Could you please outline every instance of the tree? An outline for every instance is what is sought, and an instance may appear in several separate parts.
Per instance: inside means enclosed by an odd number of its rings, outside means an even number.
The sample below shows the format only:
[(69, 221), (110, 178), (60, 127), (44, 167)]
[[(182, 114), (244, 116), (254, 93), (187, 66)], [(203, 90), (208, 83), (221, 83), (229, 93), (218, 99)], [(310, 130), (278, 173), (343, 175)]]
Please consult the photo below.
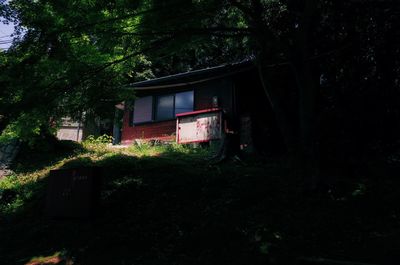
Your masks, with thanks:
[[(140, 47), (133, 47), (128, 51), (124, 49), (126, 39), (120, 38), (118, 43), (109, 43), (114, 39), (101, 32), (113, 26), (112, 20), (115, 15), (114, 7), (104, 3), (85, 1), (32, 1), (10, 1), (7, 11), (7, 18), (18, 23), (18, 27), (23, 34), (20, 38), (7, 53), (2, 53), (0, 82), (3, 88), (0, 100), (0, 113), (2, 117), (3, 128), (7, 124), (22, 128), (21, 131), (30, 132), (25, 138), (39, 133), (44, 128), (48, 128), (52, 121), (67, 115), (78, 119), (83, 112), (90, 113), (109, 113), (113, 115), (114, 104), (130, 97), (131, 92), (121, 88), (129, 79), (129, 75), (136, 66), (142, 67), (142, 71), (136, 74), (144, 76), (152, 75), (147, 66), (146, 58), (140, 53)], [(106, 27), (100, 26), (107, 19)], [(29, 117), (29, 121), (24, 120)]]
[[(193, 1), (189, 3), (177, 0), (157, 2), (164, 10), (165, 16), (150, 14), (150, 23), (143, 25), (147, 32), (169, 34), (176, 40), (173, 45), (188, 44), (175, 36), (195, 38), (201, 37), (205, 41), (216, 36), (243, 44), (244, 49), (229, 47), (229, 51), (237, 53), (233, 58), (244, 58), (254, 56), (268, 98), (274, 110), (277, 121), (289, 152), (302, 167), (305, 175), (317, 176), (318, 156), (325, 154), (343, 158), (343, 154), (352, 149), (361, 153), (386, 137), (378, 130), (382, 127), (393, 127), (400, 108), (394, 103), (399, 101), (399, 86), (394, 75), (399, 71), (398, 50), (392, 45), (398, 41), (399, 31), (395, 29), (399, 22), (398, 18), (399, 6), (390, 1), (354, 1), (343, 3), (326, 0), (304, 0), (300, 1), (260, 0)], [(285, 77), (294, 81), (278, 80), (273, 75), (279, 72), (284, 73)], [(396, 124), (396, 130), (390, 129), (392, 135), (399, 132), (399, 128)], [(153, 38), (150, 33), (146, 38)], [(180, 52), (179, 48), (172, 49)]]
[[(8, 53), (2, 55), (0, 81), (3, 87), (0, 110), (3, 123), (16, 121), (27, 112), (46, 113), (40, 123), (45, 124), (50, 116), (77, 115), (83, 111), (96, 112), (127, 96), (119, 86), (151, 77), (255, 58), (266, 96), (274, 110), (275, 116), (289, 152), (300, 165), (304, 165), (306, 175), (316, 175), (318, 156), (327, 154), (339, 157), (346, 150), (363, 150), (381, 141), (394, 142), (400, 126), (391, 129), (399, 117), (399, 84), (397, 77), (399, 70), (399, 51), (394, 44), (399, 38), (398, 6), (389, 1), (352, 1), (343, 3), (331, 0), (208, 0), (200, 1), (169, 0), (115, 1), (40, 1), (14, 0), (4, 9), (8, 18), (18, 22), (21, 30), (26, 32)], [(384, 140), (385, 134), (378, 129), (384, 127), (391, 131), (390, 141)]]

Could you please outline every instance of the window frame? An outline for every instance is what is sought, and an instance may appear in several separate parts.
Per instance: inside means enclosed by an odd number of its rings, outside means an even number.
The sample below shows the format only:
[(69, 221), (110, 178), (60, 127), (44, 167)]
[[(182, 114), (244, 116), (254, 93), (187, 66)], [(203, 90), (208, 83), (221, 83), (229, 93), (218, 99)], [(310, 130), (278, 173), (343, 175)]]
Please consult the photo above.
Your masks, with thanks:
[[(195, 93), (194, 89), (190, 89), (192, 90), (187, 90), (174, 92), (172, 93), (163, 94), (149, 95), (141, 98), (150, 97), (152, 98), (151, 105), (152, 103), (151, 112), (152, 110), (151, 116), (151, 120), (147, 121), (135, 122), (134, 119), (134, 115), (135, 109), (131, 110), (130, 112), (129, 123), (131, 127), (135, 127), (134, 126), (146, 124), (158, 122), (174, 120), (176, 119), (176, 95), (180, 93), (191, 92), (192, 92), (193, 95), (192, 112), (195, 108)], [(164, 119), (158, 119), (157, 114), (158, 103), (158, 99), (161, 97), (166, 97), (168, 96), (173, 96), (173, 117)], [(135, 101), (134, 99), (134, 105), (135, 103), (136, 99)]]

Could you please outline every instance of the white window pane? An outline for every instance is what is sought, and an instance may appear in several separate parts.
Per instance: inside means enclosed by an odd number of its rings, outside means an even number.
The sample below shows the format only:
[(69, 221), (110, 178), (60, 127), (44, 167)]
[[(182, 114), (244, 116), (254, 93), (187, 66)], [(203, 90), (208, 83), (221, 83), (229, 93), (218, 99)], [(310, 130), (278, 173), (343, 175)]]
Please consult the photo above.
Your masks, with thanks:
[(136, 123), (147, 122), (152, 120), (152, 108), (153, 110), (152, 101), (153, 101), (151, 96), (147, 96), (149, 97), (138, 98), (135, 100), (133, 118), (133, 122)]

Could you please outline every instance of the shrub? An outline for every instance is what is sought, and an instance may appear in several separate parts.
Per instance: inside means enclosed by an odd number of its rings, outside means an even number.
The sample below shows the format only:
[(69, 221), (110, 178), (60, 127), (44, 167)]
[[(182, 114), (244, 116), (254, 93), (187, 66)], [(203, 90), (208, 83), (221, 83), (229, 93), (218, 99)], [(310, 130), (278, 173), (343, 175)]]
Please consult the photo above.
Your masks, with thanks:
[(16, 134), (8, 129), (5, 129), (0, 135), (0, 146), (2, 145), (6, 145), (12, 141), (18, 138)]
[(47, 116), (38, 110), (35, 110), (28, 113), (24, 113), (20, 114), (18, 118), (9, 123), (6, 127), (1, 133), (0, 138), (0, 143), (14, 139), (19, 139), (24, 142), (28, 143), (31, 146), (35, 145), (39, 141), (44, 139), (51, 135), (55, 135), (56, 131), (56, 128), (51, 127)]
[(113, 139), (113, 137), (108, 135), (103, 135), (96, 138), (95, 136), (91, 135), (90, 134), (82, 143), (82, 144), (88, 151), (92, 151), (100, 153), (105, 153), (107, 150), (107, 146), (112, 143)]
[(148, 141), (135, 141), (134, 144), (131, 145), (128, 150), (138, 156), (150, 156), (160, 152), (160, 149), (162, 149), (162, 147), (158, 145), (155, 145)]
[(88, 136), (86, 140), (82, 143), (87, 144), (104, 144), (106, 145), (112, 143), (113, 139), (113, 137), (105, 134), (101, 136), (100, 136), (96, 138), (96, 137), (92, 135)]

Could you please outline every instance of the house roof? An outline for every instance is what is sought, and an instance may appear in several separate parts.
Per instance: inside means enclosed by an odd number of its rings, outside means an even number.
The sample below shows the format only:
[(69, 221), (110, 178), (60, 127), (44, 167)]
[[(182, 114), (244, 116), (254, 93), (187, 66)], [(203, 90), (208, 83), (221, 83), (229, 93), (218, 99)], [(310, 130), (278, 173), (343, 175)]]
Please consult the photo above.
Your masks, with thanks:
[(248, 60), (237, 63), (220, 65), (220, 66), (213, 67), (176, 74), (153, 79), (133, 83), (128, 86), (133, 87), (137, 90), (147, 90), (165, 88), (173, 87), (184, 86), (192, 84), (199, 83), (219, 78), (236, 74), (250, 69), (254, 67), (253, 61)]

